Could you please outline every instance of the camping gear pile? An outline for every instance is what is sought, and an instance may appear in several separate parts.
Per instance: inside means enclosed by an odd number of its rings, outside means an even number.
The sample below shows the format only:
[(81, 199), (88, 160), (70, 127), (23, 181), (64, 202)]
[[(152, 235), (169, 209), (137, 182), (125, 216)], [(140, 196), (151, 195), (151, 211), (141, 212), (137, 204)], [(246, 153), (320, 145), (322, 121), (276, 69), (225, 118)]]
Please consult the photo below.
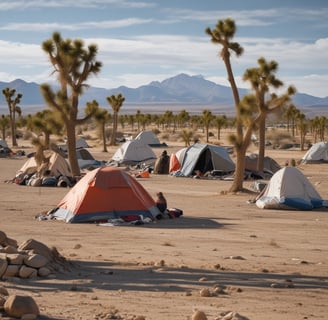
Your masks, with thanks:
[(29, 158), (24, 164), (17, 172), (13, 181), (17, 184), (21, 185), (36, 186), (48, 186), (69, 187), (74, 184), (74, 180), (71, 174), (69, 165), (67, 161), (58, 153), (52, 151), (46, 150), (44, 154), (46, 161), (42, 163), (38, 163), (37, 158), (36, 160), (35, 155)]

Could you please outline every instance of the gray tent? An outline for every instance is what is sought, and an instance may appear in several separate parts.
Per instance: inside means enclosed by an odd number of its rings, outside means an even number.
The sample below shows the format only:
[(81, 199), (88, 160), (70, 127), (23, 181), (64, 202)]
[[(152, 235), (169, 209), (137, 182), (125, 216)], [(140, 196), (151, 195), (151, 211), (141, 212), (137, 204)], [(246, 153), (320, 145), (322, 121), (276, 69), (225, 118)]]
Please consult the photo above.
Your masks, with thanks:
[(232, 161), (226, 148), (219, 146), (207, 144), (197, 143), (187, 148), (185, 152), (180, 171), (183, 176), (188, 176), (193, 175), (195, 170), (200, 170), (203, 174), (209, 171), (215, 170), (224, 173), (229, 173), (234, 172), (235, 168), (234, 162)]

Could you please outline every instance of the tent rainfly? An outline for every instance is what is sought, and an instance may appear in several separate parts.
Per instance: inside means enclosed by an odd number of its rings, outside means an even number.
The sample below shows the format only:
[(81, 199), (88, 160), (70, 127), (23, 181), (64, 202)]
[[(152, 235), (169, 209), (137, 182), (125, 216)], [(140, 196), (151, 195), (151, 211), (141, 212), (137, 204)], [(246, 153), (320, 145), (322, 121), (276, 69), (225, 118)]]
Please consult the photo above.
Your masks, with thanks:
[(226, 148), (219, 146), (207, 144), (196, 143), (184, 150), (184, 154), (182, 163), (180, 171), (183, 176), (192, 176), (195, 170), (200, 170), (203, 174), (209, 171), (215, 170), (220, 171), (224, 173), (232, 173), (235, 169), (235, 165), (233, 161), (232, 161)]
[(135, 140), (139, 140), (144, 144), (146, 144), (152, 147), (157, 147), (166, 146), (166, 144), (161, 143), (156, 135), (153, 131), (142, 131), (136, 136)]
[(153, 220), (160, 213), (153, 198), (136, 179), (126, 172), (119, 168), (111, 167), (101, 167), (88, 172), (65, 196), (51, 213), (53, 218), (71, 223), (102, 222), (117, 218), (136, 220), (143, 220), (146, 218)]
[(153, 151), (149, 145), (145, 144), (139, 140), (129, 140), (122, 144), (116, 151), (113, 156), (111, 160), (117, 163), (122, 164), (131, 165), (139, 163), (145, 161), (153, 160), (155, 163), (156, 157), (157, 159), (156, 155)]
[(256, 201), (257, 208), (266, 209), (283, 209), (310, 210), (326, 206), (327, 202), (323, 200), (309, 180), (304, 176), (302, 172), (295, 167), (288, 166), (281, 169), (274, 174), (260, 196)]

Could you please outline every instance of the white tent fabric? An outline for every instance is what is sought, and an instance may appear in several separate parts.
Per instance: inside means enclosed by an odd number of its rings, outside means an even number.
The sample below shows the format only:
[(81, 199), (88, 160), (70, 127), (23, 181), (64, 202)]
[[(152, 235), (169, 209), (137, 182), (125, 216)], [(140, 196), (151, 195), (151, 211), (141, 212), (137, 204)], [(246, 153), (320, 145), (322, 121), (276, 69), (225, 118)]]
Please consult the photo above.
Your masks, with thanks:
[(235, 164), (231, 159), (226, 148), (219, 146), (207, 144), (196, 143), (186, 149), (180, 171), (183, 176), (188, 176), (193, 175), (194, 170), (200, 170), (203, 174), (209, 171), (215, 170), (228, 173), (235, 171)]
[(323, 200), (315, 188), (298, 168), (288, 166), (281, 169), (274, 174), (267, 185), (262, 195), (257, 199), (256, 204), (260, 209), (285, 209), (308, 210), (321, 207), (323, 206)]
[(306, 152), (306, 153), (303, 157), (301, 162), (304, 163), (315, 163), (328, 162), (328, 142), (319, 142), (315, 144)]
[(152, 145), (159, 145), (161, 144), (159, 140), (153, 131), (142, 131), (136, 136), (135, 140), (140, 140), (143, 144)]
[[(70, 177), (72, 176), (70, 170), (69, 164), (68, 163), (62, 156), (55, 152), (50, 151), (52, 152), (45, 152), (45, 156), (50, 158), (49, 159), (49, 163), (47, 169), (50, 170), (50, 175), (57, 177), (62, 176)], [(24, 174), (33, 174), (37, 172), (39, 168), (38, 167), (35, 157), (30, 157), (17, 172), (16, 175), (17, 176)]]
[(156, 155), (153, 151), (149, 145), (143, 143), (139, 140), (131, 140), (124, 143), (117, 149), (112, 158), (112, 160), (120, 164), (136, 164), (140, 162), (151, 160), (156, 160)]

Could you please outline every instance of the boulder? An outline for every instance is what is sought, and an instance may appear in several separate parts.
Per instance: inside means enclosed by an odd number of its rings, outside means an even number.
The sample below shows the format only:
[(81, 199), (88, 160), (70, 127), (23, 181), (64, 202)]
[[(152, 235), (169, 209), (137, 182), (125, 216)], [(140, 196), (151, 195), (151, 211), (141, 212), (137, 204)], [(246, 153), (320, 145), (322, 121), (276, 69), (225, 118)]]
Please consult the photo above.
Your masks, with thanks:
[(47, 258), (40, 254), (33, 254), (31, 255), (25, 256), (24, 262), (27, 266), (35, 268), (39, 268), (43, 267), (47, 265), (49, 261)]
[(19, 265), (8, 265), (7, 269), (4, 274), (3, 277), (5, 278), (18, 276), (20, 267), (22, 266)]
[(40, 269), (39, 267), (38, 274), (41, 277), (46, 277), (50, 275), (51, 274), (51, 270), (49, 268), (45, 267), (41, 267)]
[(5, 234), (6, 233), (0, 230), (0, 245), (2, 246), (6, 246), (7, 235)]
[(1, 279), (5, 272), (6, 272), (8, 264), (7, 259), (0, 256), (0, 279)]
[(20, 318), (28, 314), (38, 315), (40, 314), (39, 309), (35, 301), (32, 297), (28, 296), (12, 295), (7, 298), (7, 299), (4, 305), (4, 309), (7, 314), (12, 317)]
[(37, 276), (37, 270), (33, 268), (25, 266), (26, 265), (22, 265), (20, 269), (19, 270), (19, 277), (24, 278), (32, 278)]
[(19, 254), (14, 253), (10, 254), (7, 254), (7, 259), (9, 264), (18, 265), (22, 265), (25, 258), (26, 257), (22, 254)]
[(53, 258), (53, 254), (50, 248), (48, 247), (44, 244), (40, 242), (33, 239), (29, 239), (19, 245), (18, 249), (20, 250), (24, 250), (33, 251), (33, 253), (36, 253), (41, 255), (48, 259), (48, 261), (51, 261)]

